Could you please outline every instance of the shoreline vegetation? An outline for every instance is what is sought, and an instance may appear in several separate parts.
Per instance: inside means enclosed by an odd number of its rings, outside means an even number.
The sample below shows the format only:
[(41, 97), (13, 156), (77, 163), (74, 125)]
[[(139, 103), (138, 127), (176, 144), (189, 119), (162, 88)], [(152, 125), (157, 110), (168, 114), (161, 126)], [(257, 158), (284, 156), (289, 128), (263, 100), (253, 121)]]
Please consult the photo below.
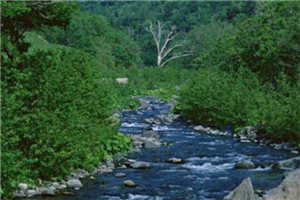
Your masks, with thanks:
[[(26, 183), (30, 188), (53, 179), (62, 180), (74, 170), (79, 169), (90, 171), (98, 167), (99, 162), (119, 154), (125, 154), (133, 148), (129, 138), (118, 133), (119, 122), (110, 117), (117, 111), (137, 108), (140, 103), (131, 96), (154, 96), (167, 102), (175, 99), (177, 103), (174, 111), (193, 123), (218, 129), (222, 129), (229, 126), (236, 134), (249, 125), (255, 127), (258, 136), (277, 143), (290, 142), (300, 149), (300, 22), (300, 4), (296, 2), (264, 2), (250, 3), (254, 10), (247, 10), (248, 3), (207, 3), (204, 10), (193, 11), (195, 5), (191, 2), (174, 3), (174, 9), (191, 10), (190, 20), (178, 20), (181, 16), (173, 16), (174, 20), (164, 21), (167, 25), (182, 21), (177, 28), (185, 31), (188, 46), (193, 47), (194, 55), (180, 60), (173, 61), (164, 67), (155, 67), (155, 48), (151, 34), (141, 31), (139, 24), (147, 24), (147, 18), (141, 17), (142, 22), (131, 20), (135, 30), (129, 29), (130, 21), (129, 11), (138, 5), (138, 1), (130, 3), (95, 4), (94, 8), (80, 5), (76, 2), (51, 2), (27, 1), (21, 2), (1, 1), (2, 30), (1, 35), (1, 183), (0, 195), (5, 199), (12, 199), (14, 191), (19, 187), (19, 183)], [(153, 11), (149, 21), (159, 17), (159, 11), (146, 2), (143, 8)], [(161, 2), (156, 5), (167, 12), (170, 4)], [(202, 12), (204, 19), (214, 19), (200, 22), (195, 13)], [(107, 15), (117, 8), (125, 14)], [(116, 78), (127, 78), (127, 83), (117, 83)], [(103, 7), (106, 14), (106, 18), (96, 12)], [(220, 14), (212, 18), (216, 10)], [(121, 17), (129, 17), (127, 22)], [(120, 21), (116, 20), (115, 16), (119, 16)]]

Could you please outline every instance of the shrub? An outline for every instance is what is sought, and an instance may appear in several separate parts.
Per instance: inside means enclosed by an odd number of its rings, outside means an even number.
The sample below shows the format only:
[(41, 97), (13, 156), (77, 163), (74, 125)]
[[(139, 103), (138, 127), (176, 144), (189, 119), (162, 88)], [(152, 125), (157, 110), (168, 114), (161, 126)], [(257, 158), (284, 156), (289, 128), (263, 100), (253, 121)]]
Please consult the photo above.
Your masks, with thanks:
[(119, 152), (127, 151), (130, 146), (130, 141), (124, 136), (117, 134), (117, 129), (110, 126), (110, 122), (106, 120), (111, 114), (114, 106), (112, 102), (114, 97), (108, 84), (100, 84), (95, 81), (98, 77), (96, 70), (96, 64), (89, 55), (73, 49), (63, 48), (50, 51), (37, 50), (33, 53), (27, 54), (17, 59), (13, 62), (9, 59), (4, 57), (2, 68), (2, 133), (1, 137), (2, 143), (2, 187), (6, 198), (19, 182), (25, 182), (33, 184), (39, 179), (48, 180), (53, 176), (62, 177), (68, 174), (72, 169), (79, 168), (91, 169), (96, 166), (101, 159)]
[(271, 84), (267, 84), (261, 85), (255, 75), (248, 70), (241, 68), (237, 73), (233, 75), (214, 68), (208, 69), (201, 69), (194, 78), (187, 83), (180, 95), (179, 103), (176, 109), (186, 118), (191, 119), (197, 123), (215, 127), (222, 128), (227, 125), (231, 125), (237, 129), (250, 125), (257, 127), (262, 135), (269, 137), (275, 140), (287, 140), (294, 141), (300, 139), (300, 128), (299, 117), (300, 109), (296, 106), (300, 100), (298, 91), (299, 87), (292, 86), (284, 80), (280, 84), (282, 88), (275, 90)]

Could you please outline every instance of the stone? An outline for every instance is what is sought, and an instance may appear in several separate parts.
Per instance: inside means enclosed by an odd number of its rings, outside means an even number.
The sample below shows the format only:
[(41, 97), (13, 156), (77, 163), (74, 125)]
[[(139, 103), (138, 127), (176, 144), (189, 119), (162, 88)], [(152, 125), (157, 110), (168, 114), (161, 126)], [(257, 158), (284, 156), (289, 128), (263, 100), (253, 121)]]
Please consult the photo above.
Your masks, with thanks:
[(60, 186), (61, 185), (57, 182), (53, 182), (51, 185), (55, 188), (58, 189)]
[(153, 124), (154, 123), (154, 119), (152, 118), (146, 118), (144, 121), (149, 124)]
[(80, 169), (76, 169), (78, 170), (75, 170), (71, 173), (72, 177), (76, 179), (83, 178), (89, 175), (89, 174), (86, 170)]
[(298, 200), (300, 197), (300, 168), (298, 169), (293, 171), (289, 173), (279, 186), (269, 191), (268, 190), (264, 196), (264, 200)]
[(280, 161), (276, 163), (271, 167), (274, 169), (295, 169), (299, 167), (300, 167), (300, 157), (295, 157), (293, 158), (292, 158), (285, 160)]
[(130, 180), (126, 180), (123, 182), (124, 186), (129, 187), (136, 187), (137, 185), (134, 181)]
[(257, 197), (255, 195), (251, 181), (251, 179), (249, 178), (242, 180), (242, 183), (226, 196), (225, 196), (224, 200), (257, 200)]
[(158, 133), (154, 131), (144, 131), (142, 134), (143, 137), (152, 138), (159, 139), (160, 137)]
[(258, 132), (256, 128), (251, 126), (248, 126), (244, 128), (238, 133), (239, 136), (245, 138), (243, 139), (248, 139), (253, 140), (257, 138), (257, 134)]
[(82, 184), (80, 180), (78, 179), (71, 179), (67, 181), (67, 186), (71, 188), (83, 187), (82, 186)]
[(146, 169), (151, 167), (151, 165), (149, 163), (141, 161), (135, 161), (137, 162), (130, 163), (130, 167), (136, 169)]
[(67, 185), (63, 184), (62, 184), (56, 189), (61, 190), (68, 188), (67, 187)]
[(204, 132), (208, 132), (206, 131), (208, 130), (201, 125), (197, 125), (199, 126), (195, 126), (193, 129), (197, 131)]
[(49, 186), (51, 187), (39, 187), (38, 190), (41, 195), (48, 195), (52, 196), (55, 195), (56, 188), (53, 186)]
[(24, 191), (28, 189), (28, 185), (24, 183), (20, 183), (18, 186), (20, 190)]
[(172, 157), (174, 158), (170, 158), (165, 162), (177, 164), (181, 164), (185, 162), (183, 159), (179, 158), (178, 158)]
[(14, 192), (13, 196), (17, 198), (22, 198), (26, 197), (25, 191), (17, 191), (15, 192)]
[(115, 177), (120, 178), (125, 177), (127, 175), (124, 173), (117, 173), (116, 172)]
[(144, 148), (157, 148), (161, 146), (162, 144), (160, 142), (152, 140), (145, 140), (143, 146), (144, 144)]
[(120, 84), (128, 84), (128, 78), (116, 78), (116, 82)]
[(41, 195), (39, 194), (41, 193), (33, 189), (29, 189), (28, 191), (27, 189), (26, 196), (27, 197), (32, 197), (37, 195)]
[(251, 161), (240, 161), (236, 163), (235, 166), (236, 169), (251, 169), (255, 168), (255, 164)]

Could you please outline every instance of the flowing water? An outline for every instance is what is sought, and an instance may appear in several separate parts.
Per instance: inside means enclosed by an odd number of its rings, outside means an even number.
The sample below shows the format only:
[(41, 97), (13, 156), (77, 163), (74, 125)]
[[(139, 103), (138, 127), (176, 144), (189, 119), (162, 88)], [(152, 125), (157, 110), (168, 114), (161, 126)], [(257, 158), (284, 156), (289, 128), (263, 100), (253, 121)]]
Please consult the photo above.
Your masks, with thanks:
[[(259, 167), (255, 169), (234, 169), (235, 163), (241, 160), (252, 160), (257, 166), (261, 166), (267, 162), (273, 162), (291, 157), (289, 153), (272, 149), (266, 146), (261, 146), (251, 143), (242, 143), (236, 139), (228, 136), (216, 136), (198, 133), (193, 130), (190, 125), (179, 119), (169, 124), (151, 125), (144, 122), (145, 118), (155, 117), (160, 114), (170, 112), (170, 106), (150, 98), (144, 98), (148, 105), (135, 111), (127, 111), (122, 113), (122, 125), (119, 131), (125, 134), (140, 134), (146, 129), (151, 129), (159, 133), (161, 139), (169, 145), (153, 149), (145, 149), (138, 153), (130, 153), (129, 158), (141, 161), (145, 161), (151, 163), (151, 169), (117, 169), (112, 173), (99, 175), (95, 180), (89, 180), (81, 190), (77, 191), (74, 196), (65, 196), (50, 198), (56, 200), (123, 200), (127, 199), (132, 200), (221, 200), (245, 178), (250, 177), (255, 189), (267, 190), (276, 186), (280, 183), (284, 171), (267, 168)], [(178, 164), (167, 163), (164, 161), (172, 157), (183, 158), (186, 163)], [(128, 179), (132, 180), (139, 185), (134, 188), (128, 188), (123, 186), (123, 181)], [(118, 178), (113, 175), (119, 172), (125, 173), (127, 176), (123, 178)]]

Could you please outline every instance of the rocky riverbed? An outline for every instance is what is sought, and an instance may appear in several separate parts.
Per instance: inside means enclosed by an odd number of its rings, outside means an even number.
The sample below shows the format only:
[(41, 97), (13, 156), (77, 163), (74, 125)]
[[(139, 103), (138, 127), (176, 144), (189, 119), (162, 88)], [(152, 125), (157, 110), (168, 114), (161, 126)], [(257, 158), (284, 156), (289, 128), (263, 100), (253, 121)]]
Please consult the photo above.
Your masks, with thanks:
[[(257, 196), (263, 196), (267, 190), (274, 188), (280, 184), (282, 179), (289, 168), (281, 167), (288, 164), (279, 161), (295, 157), (295, 152), (283, 149), (279, 150), (257, 143), (253, 143), (246, 138), (232, 137), (230, 131), (206, 130), (202, 127), (193, 125), (185, 122), (178, 116), (170, 113), (173, 103), (168, 104), (149, 98), (140, 98), (142, 105), (139, 109), (132, 111), (124, 111), (121, 115), (121, 124), (120, 132), (131, 135), (135, 148), (128, 158), (120, 157), (115, 160), (111, 160), (101, 166), (97, 172), (82, 177), (83, 187), (75, 181), (78, 185), (71, 190), (72, 195), (63, 195), (50, 198), (54, 200), (138, 200), (221, 200), (226, 196), (229, 200), (228, 194), (244, 180), (243, 184), (247, 186), (250, 181), (246, 178), (251, 177), (251, 189), (253, 187)], [(298, 168), (300, 164), (297, 160), (291, 162), (294, 168)], [(47, 197), (34, 197), (34, 199), (47, 199)], [(203, 134), (211, 131), (214, 134)], [(81, 178), (77, 176), (77, 181)]]

